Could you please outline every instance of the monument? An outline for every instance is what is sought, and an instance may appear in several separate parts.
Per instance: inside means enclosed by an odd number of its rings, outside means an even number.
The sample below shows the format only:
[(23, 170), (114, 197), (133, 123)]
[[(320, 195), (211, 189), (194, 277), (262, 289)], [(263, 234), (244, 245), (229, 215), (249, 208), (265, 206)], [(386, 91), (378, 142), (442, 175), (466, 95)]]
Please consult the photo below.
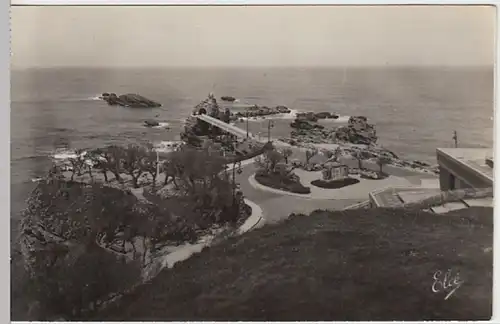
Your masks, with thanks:
[(349, 174), (347, 166), (339, 163), (337, 162), (328, 162), (324, 164), (324, 168), (322, 172), (323, 178), (323, 180), (327, 181), (331, 181), (340, 180), (348, 177)]

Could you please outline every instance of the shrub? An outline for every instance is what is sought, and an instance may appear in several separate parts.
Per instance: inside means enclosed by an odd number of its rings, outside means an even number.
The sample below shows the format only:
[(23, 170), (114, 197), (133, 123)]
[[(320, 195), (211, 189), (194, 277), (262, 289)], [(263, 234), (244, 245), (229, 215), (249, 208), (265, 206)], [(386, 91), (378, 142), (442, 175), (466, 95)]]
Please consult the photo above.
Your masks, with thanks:
[(310, 188), (304, 186), (300, 183), (300, 179), (296, 175), (283, 177), (285, 176), (278, 173), (268, 173), (263, 170), (261, 170), (256, 173), (255, 177), (256, 181), (262, 185), (270, 187), (275, 189), (301, 194), (310, 194)]
[(361, 170), (360, 172), (360, 176), (362, 179), (375, 180), (380, 180), (384, 179), (388, 177), (388, 174), (387, 174), (383, 172), (378, 172), (367, 170)]
[(328, 181), (320, 179), (312, 181), (311, 184), (317, 187), (323, 188), (326, 189), (336, 189), (355, 184), (361, 182), (357, 179), (353, 178), (345, 178), (343, 179), (336, 180), (330, 181)]

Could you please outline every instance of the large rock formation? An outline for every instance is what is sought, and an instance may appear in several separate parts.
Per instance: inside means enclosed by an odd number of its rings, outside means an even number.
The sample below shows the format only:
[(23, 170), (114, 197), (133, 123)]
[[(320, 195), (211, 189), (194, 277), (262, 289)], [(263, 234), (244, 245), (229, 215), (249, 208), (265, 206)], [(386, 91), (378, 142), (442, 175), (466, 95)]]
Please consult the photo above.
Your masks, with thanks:
[(314, 122), (315, 122), (320, 119), (338, 119), (339, 117), (338, 115), (333, 113), (327, 112), (321, 112), (317, 113), (313, 112), (303, 112), (297, 114), (297, 118), (303, 120)]
[(246, 111), (242, 112), (238, 112), (234, 114), (237, 118), (247, 117), (262, 117), (274, 115), (279, 114), (284, 114), (289, 113), (292, 111), (285, 106), (281, 106), (271, 107), (254, 105), (254, 106), (247, 108)]
[(221, 99), (222, 101), (233, 102), (237, 99), (231, 96), (222, 96)]
[[(367, 122), (367, 118), (363, 116), (353, 117), (350, 118), (347, 126), (342, 126), (337, 128), (327, 129), (323, 126), (317, 123), (318, 119), (314, 113), (307, 113), (298, 116), (293, 123), (289, 124), (293, 129), (291, 135), (293, 139), (314, 143), (335, 143), (342, 142), (356, 144), (362, 144), (369, 145), (376, 144), (377, 138), (375, 129), (373, 125)], [(320, 115), (325, 116), (326, 114)]]
[(215, 118), (218, 118), (220, 111), (220, 107), (215, 97), (212, 93), (210, 93), (207, 98), (194, 107), (193, 115), (194, 114), (207, 114)]
[(144, 121), (144, 125), (147, 127), (156, 127), (160, 125), (158, 121), (151, 119), (149, 119)]
[(354, 116), (349, 119), (347, 126), (339, 127), (336, 131), (336, 138), (340, 141), (347, 142), (355, 144), (364, 144), (366, 145), (375, 144), (377, 140), (376, 131), (373, 125), (368, 123), (366, 117), (362, 116)]
[(105, 101), (110, 105), (117, 105), (125, 107), (138, 108), (149, 108), (160, 107), (161, 105), (160, 103), (153, 101), (142, 96), (137, 94), (126, 94), (118, 96), (114, 93), (103, 93), (100, 98)]

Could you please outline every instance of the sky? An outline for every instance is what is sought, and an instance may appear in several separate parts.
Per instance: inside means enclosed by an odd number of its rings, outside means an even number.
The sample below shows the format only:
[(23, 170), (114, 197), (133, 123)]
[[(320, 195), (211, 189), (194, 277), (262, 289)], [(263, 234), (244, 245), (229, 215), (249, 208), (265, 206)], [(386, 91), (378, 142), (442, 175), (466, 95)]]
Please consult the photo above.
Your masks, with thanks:
[(148, 7), (12, 7), (11, 22), (12, 68), (73, 66), (80, 67), (187, 67), (318, 66), (463, 66), (494, 65), (495, 8), (485, 6), (332, 6), (258, 6)]

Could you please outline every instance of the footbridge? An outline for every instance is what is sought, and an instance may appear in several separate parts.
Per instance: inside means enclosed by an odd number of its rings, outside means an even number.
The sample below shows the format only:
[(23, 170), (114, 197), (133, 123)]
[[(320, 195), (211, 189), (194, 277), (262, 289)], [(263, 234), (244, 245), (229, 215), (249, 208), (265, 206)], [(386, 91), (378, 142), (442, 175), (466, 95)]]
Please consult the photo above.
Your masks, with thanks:
[[(207, 123), (211, 125), (219, 128), (226, 132), (241, 138), (247, 138), (247, 131), (240, 128), (236, 126), (226, 123), (225, 122), (205, 114), (201, 114), (199, 115), (195, 115), (194, 117)], [(248, 132), (248, 137), (255, 140), (258, 140), (253, 134), (249, 133)], [(266, 142), (268, 141), (264, 141), (262, 142)], [(259, 140), (261, 143), (262, 141)]]
[[(211, 125), (219, 128), (223, 130), (240, 138), (247, 138), (247, 131), (238, 127), (234, 125), (229, 124), (216, 118), (209, 116), (205, 114), (201, 114), (197, 115), (193, 115), (199, 120), (201, 120)], [(263, 138), (259, 136), (256, 136), (248, 131), (248, 138), (253, 140), (264, 144), (268, 142), (267, 136)], [(270, 138), (273, 144), (283, 147), (288, 147), (291, 145), (284, 142), (276, 139)]]

